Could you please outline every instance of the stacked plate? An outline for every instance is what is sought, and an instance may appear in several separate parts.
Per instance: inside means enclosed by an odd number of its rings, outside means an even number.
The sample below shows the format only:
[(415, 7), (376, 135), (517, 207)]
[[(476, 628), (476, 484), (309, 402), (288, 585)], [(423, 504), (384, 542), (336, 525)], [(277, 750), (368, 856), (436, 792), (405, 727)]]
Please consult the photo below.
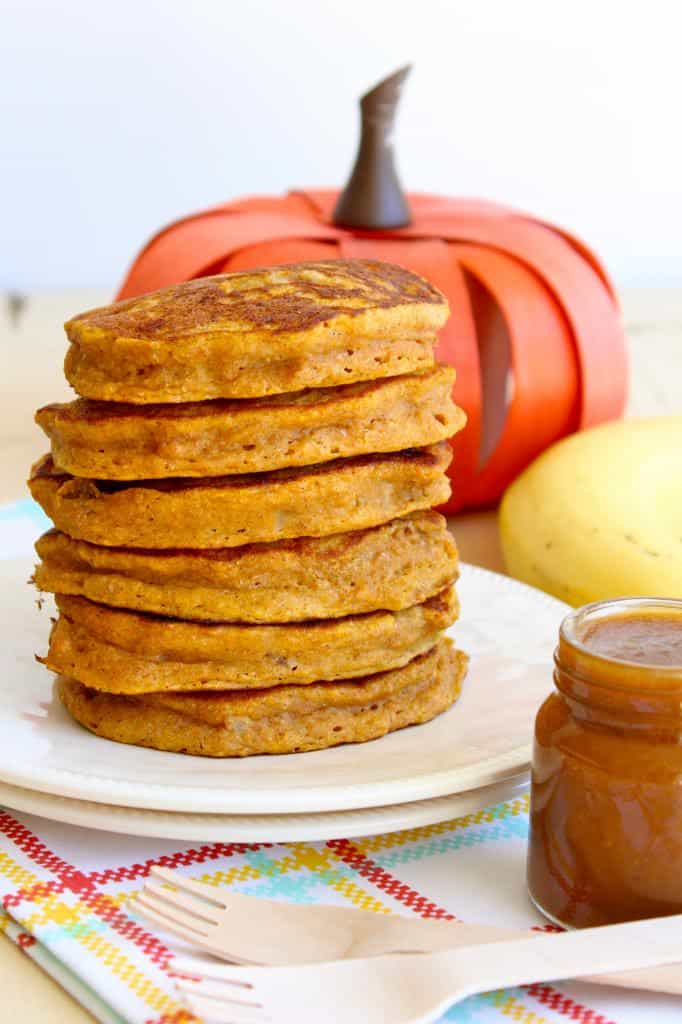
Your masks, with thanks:
[(32, 656), (44, 650), (49, 616), (55, 614), (48, 599), (37, 609), (34, 590), (26, 585), (34, 559), (26, 556), (3, 561), (5, 580), (0, 599), (3, 641), (0, 647), (0, 802), (11, 808), (78, 825), (124, 833), (198, 841), (263, 841), (327, 839), (376, 833), (431, 824), (495, 804), (522, 791), (527, 784), (533, 720), (538, 706), (551, 689), (552, 653), (566, 605), (540, 592), (486, 570), (464, 565), (458, 586), (463, 614), (455, 627), (457, 643), (472, 657), (466, 687), (457, 705), (428, 724), (402, 730), (375, 741), (302, 754), (215, 760), (127, 746), (92, 736), (71, 720), (52, 692), (44, 670)]

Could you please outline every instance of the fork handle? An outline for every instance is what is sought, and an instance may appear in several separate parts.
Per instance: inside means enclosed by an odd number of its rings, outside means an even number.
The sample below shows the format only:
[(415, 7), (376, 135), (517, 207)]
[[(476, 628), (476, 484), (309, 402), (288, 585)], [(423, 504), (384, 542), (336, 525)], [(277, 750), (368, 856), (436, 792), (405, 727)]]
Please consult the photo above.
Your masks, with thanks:
[(435, 919), (411, 918), (396, 915), (388, 917), (365, 914), (368, 921), (361, 921), (364, 926), (360, 931), (360, 922), (355, 911), (353, 932), (354, 940), (351, 950), (344, 956), (367, 957), (397, 953), (433, 953), (458, 947), (503, 941), (526, 937), (527, 931)]
[[(347, 956), (360, 957), (371, 957), (396, 953), (430, 953), (476, 945), (486, 945), (531, 937), (539, 938), (543, 933), (485, 925), (471, 924), (467, 922), (394, 916), (381, 918), (381, 928), (367, 928), (364, 934), (359, 934)], [(579, 980), (583, 982), (682, 995), (682, 963), (673, 963), (639, 971), (610, 971), (595, 976), (592, 963), (589, 974), (581, 975)]]
[(442, 1010), (446, 1009), (452, 996), (453, 978), (462, 978), (467, 995), (530, 983), (555, 981), (595, 973), (595, 966), (602, 972), (631, 970), (679, 962), (682, 958), (682, 914), (668, 917), (555, 934), (546, 934), (426, 955), (432, 982), (442, 998)]

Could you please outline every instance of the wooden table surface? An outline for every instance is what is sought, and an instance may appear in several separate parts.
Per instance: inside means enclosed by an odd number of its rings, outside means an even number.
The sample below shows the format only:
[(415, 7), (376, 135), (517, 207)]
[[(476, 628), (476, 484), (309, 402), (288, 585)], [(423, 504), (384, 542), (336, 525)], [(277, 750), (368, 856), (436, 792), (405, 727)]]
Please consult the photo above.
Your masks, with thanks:
[[(110, 300), (106, 291), (81, 289), (28, 295), (0, 295), (0, 337), (5, 354), (0, 411), (0, 429), (3, 442), (0, 452), (0, 504), (26, 497), (24, 482), (30, 465), (46, 448), (45, 439), (32, 420), (33, 411), (40, 405), (73, 397), (60, 371), (66, 342), (60, 325), (72, 314)], [(621, 294), (631, 362), (631, 392), (627, 413), (630, 417), (682, 413), (682, 289), (649, 289), (624, 290)], [(0, 943), (0, 984), (4, 1019), (22, 1024), (85, 1024), (93, 1019), (6, 939)], [(463, 560), (503, 572), (494, 511), (458, 516), (452, 522)]]

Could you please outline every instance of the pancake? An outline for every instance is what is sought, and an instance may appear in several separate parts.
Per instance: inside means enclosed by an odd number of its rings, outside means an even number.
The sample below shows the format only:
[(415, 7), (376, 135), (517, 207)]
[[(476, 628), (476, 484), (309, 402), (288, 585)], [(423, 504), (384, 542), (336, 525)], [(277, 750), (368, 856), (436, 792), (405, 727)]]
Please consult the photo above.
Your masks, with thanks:
[(434, 645), (442, 631), (457, 618), (458, 606), (454, 588), (448, 588), (432, 599), (398, 612), (376, 612), (335, 619), (271, 625), (217, 624), (196, 623), (109, 608), (78, 597), (59, 595), (56, 602), (61, 614), (52, 631), (45, 665), (53, 671), (72, 677), (89, 686), (110, 692), (129, 693), (201, 689), (240, 689), (287, 684), (305, 685), (316, 681), (359, 676), (398, 667)]
[(35, 583), (43, 591), (82, 596), (103, 604), (192, 620), (217, 621), (278, 622), (331, 618), (383, 609), (396, 611), (424, 601), (455, 581), (457, 573), (457, 550), (444, 518), (436, 512), (419, 512), (374, 528), (320, 538), (309, 538), (212, 550), (176, 550), (160, 551), (102, 547), (79, 541), (52, 529), (37, 541), (36, 550), (42, 561), (35, 569)]
[(467, 665), (467, 656), (452, 647), (446, 639), (401, 668), (351, 681), (319, 683), (305, 687), (287, 686), (244, 693), (204, 692), (200, 694), (150, 694), (143, 697), (127, 697), (98, 692), (68, 678), (60, 678), (57, 689), (66, 708), (78, 722), (97, 735), (114, 741), (182, 753), (218, 757), (278, 754), (315, 750), (350, 742), (365, 742), (409, 725), (426, 722), (450, 707), (459, 695)]
[(295, 264), (202, 278), (86, 312), (67, 322), (65, 328), (70, 344), (65, 363), (65, 376), (79, 394), (89, 398), (132, 403), (181, 402), (215, 398), (251, 398), (411, 373), (432, 366), (436, 333), (448, 318), (447, 300), (434, 286), (403, 268), (375, 261), (335, 260)]
[(39, 410), (35, 419), (50, 439), (54, 464), (75, 476), (122, 480), (176, 477), (198, 477), (268, 471), (280, 468), (318, 464), (338, 458), (425, 446), (448, 438), (464, 426), (466, 418), (450, 399), (455, 373), (450, 367), (438, 366), (419, 374), (252, 400), (217, 400), (206, 402), (141, 406), (81, 399), (67, 404), (51, 404)]
[(58, 529), (72, 537), (107, 546), (153, 548), (219, 548), (298, 537), (321, 536), (375, 526), (407, 513), (443, 503), (451, 491), (445, 472), (452, 456), (448, 441), (438, 445), (392, 453), (337, 460), (313, 467), (281, 470), (270, 473), (196, 479), (182, 479), (126, 483), (77, 478), (58, 471), (49, 455), (34, 465), (28, 488)]

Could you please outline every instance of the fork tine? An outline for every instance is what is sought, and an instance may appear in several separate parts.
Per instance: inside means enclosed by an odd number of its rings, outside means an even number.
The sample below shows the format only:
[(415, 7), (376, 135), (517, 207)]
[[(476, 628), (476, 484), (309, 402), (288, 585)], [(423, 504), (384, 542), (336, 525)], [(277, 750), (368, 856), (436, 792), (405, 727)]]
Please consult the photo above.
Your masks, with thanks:
[(155, 865), (150, 868), (151, 875), (173, 886), (179, 890), (189, 892), (223, 908), (227, 906), (224, 896), (219, 895), (220, 891), (212, 887), (185, 877), (174, 870)]
[[(192, 958), (176, 955), (171, 962), (170, 967), (174, 972), (204, 979), (213, 979), (237, 984), (248, 985), (248, 982), (235, 980), (233, 967), (226, 964), (203, 959), (199, 962)], [(252, 966), (248, 963), (243, 963), (243, 966)]]
[[(218, 979), (225, 984), (235, 986), (241, 990), (248, 989), (253, 989), (257, 986), (259, 977), (268, 969), (258, 966), (245, 966), (221, 964), (222, 969)], [(188, 973), (203, 979), (209, 975), (204, 972), (203, 965), (199, 966), (194, 965)], [(175, 970), (177, 961), (183, 958), (174, 957), (170, 967)]]
[(141, 895), (129, 901), (130, 908), (157, 924), (165, 930), (177, 935), (190, 943), (196, 944), (198, 940), (203, 940), (207, 937), (206, 933), (188, 925), (183, 917), (167, 913), (162, 909), (157, 908), (153, 903), (148, 903)]
[(240, 990), (236, 991), (234, 982), (221, 982), (202, 980), (200, 981), (176, 981), (176, 987), (181, 991), (221, 1000), (252, 1006), (260, 1006), (255, 997), (253, 986), (243, 983), (238, 986)]
[(148, 882), (143, 889), (143, 895), (152, 897), (158, 902), (159, 900), (174, 907), (187, 911), (191, 917), (195, 917), (211, 924), (218, 924), (220, 910), (214, 905), (209, 906), (192, 896), (187, 896), (180, 892), (174, 892), (161, 886)]
[(250, 1006), (182, 993), (181, 998), (190, 1011), (203, 1020), (220, 1022), (220, 1024), (265, 1024), (267, 1018), (262, 1007)]

